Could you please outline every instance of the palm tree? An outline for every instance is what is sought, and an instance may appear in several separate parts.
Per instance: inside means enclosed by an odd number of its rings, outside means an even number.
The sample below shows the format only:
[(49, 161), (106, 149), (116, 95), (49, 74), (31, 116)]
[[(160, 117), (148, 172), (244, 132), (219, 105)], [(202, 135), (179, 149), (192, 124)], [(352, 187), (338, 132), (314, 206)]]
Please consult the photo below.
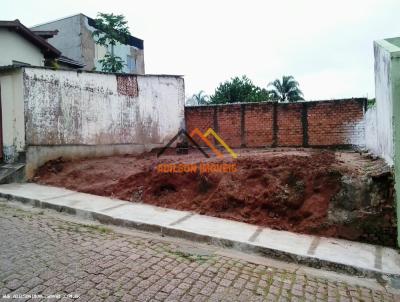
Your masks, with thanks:
[(203, 90), (202, 90), (197, 93), (198, 94), (193, 94), (192, 98), (195, 103), (195, 104), (200, 105), (204, 105), (208, 104), (209, 98), (205, 93)]
[(282, 76), (282, 82), (278, 79), (268, 84), (268, 87), (272, 85), (273, 89), (270, 92), (274, 100), (278, 100), (280, 102), (294, 102), (304, 100), (302, 91), (299, 88), (299, 83), (295, 80), (293, 76)]

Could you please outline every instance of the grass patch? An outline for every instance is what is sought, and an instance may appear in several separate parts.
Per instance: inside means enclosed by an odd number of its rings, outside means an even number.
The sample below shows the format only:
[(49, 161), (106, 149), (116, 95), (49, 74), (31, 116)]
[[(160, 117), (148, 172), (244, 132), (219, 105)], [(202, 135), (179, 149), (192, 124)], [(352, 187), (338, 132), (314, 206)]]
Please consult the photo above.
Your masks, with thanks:
[(90, 225), (86, 224), (82, 226), (91, 231), (95, 231), (106, 234), (110, 233), (113, 231), (109, 228), (101, 225)]
[(178, 260), (186, 260), (190, 262), (199, 262), (203, 263), (213, 258), (213, 256), (211, 255), (201, 255), (184, 252), (175, 250), (170, 250), (168, 249), (163, 251), (172, 256)]
[(99, 225), (95, 225), (83, 224), (84, 225), (76, 224), (59, 224), (58, 227), (59, 229), (76, 232), (79, 233), (87, 232), (94, 233), (101, 233), (106, 234), (113, 233), (111, 229), (104, 226)]

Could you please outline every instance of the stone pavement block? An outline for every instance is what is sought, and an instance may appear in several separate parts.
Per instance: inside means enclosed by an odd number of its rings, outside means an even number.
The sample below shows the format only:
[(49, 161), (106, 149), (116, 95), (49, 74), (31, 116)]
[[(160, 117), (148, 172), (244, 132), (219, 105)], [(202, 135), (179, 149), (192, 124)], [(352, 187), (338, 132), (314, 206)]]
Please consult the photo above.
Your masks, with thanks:
[(240, 250), (250, 252), (256, 251), (268, 255), (311, 265), (324, 266), (347, 271), (372, 274), (373, 273), (388, 274), (394, 277), (400, 278), (400, 255), (393, 249), (337, 239), (298, 234), (283, 231), (279, 231), (229, 220), (195, 214), (185, 211), (178, 211), (144, 204), (140, 204), (87, 194), (80, 193), (55, 187), (26, 183), (24, 184), (14, 184), (0, 185), (0, 196), (12, 197), (18, 200), (40, 200), (42, 207), (56, 208), (60, 210), (66, 207), (79, 214), (80, 211), (103, 222), (135, 227), (142, 230), (148, 230), (178, 237), (188, 238), (196, 241), (201, 240), (222, 246), (232, 246)]
[[(375, 283), (373, 289), (346, 283), (352, 280), (359, 282), (357, 278), (352, 279), (348, 276), (344, 279), (325, 279), (323, 270), (317, 275), (298, 273), (297, 270), (287, 271), (280, 268), (258, 264), (210, 252), (208, 258), (185, 257), (190, 250), (194, 252), (199, 249), (196, 243), (173, 242), (141, 232), (140, 236), (101, 231), (78, 223), (66, 221), (49, 215), (46, 211), (41, 214), (22, 211), (0, 202), (0, 270), (10, 258), (13, 264), (9, 269), (7, 276), (0, 280), (0, 294), (51, 294), (64, 293), (80, 296), (75, 301), (239, 301), (311, 301), (314, 294), (316, 301), (370, 301), (374, 300), (395, 301), (399, 297)], [(285, 280), (290, 280), (291, 287), (287, 289)], [(18, 277), (24, 272), (24, 282)], [(93, 266), (101, 269), (93, 271)]]

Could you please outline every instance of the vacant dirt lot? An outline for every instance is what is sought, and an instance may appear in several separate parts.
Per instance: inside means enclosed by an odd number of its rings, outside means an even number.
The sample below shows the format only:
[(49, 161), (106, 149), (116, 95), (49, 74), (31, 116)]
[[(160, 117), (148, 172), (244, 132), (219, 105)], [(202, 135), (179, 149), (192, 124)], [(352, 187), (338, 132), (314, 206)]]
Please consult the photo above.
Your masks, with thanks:
[[(63, 187), (82, 192), (113, 197), (134, 202), (142, 202), (159, 206), (192, 211), (202, 214), (231, 219), (273, 228), (311, 234), (331, 236), (392, 246), (396, 243), (391, 174), (383, 162), (352, 152), (339, 152), (306, 149), (292, 150), (287, 149), (251, 150), (239, 150), (238, 159), (233, 160), (227, 155), (223, 159), (211, 158), (206, 159), (201, 153), (190, 151), (188, 155), (178, 155), (172, 149), (158, 159), (155, 152), (137, 156), (130, 155), (68, 161), (61, 159), (49, 162), (38, 170), (34, 182)], [(230, 173), (202, 173), (198, 171), (187, 173), (160, 173), (157, 169), (158, 164), (172, 164), (181, 163), (189, 164), (210, 163), (236, 163), (237, 171)]]

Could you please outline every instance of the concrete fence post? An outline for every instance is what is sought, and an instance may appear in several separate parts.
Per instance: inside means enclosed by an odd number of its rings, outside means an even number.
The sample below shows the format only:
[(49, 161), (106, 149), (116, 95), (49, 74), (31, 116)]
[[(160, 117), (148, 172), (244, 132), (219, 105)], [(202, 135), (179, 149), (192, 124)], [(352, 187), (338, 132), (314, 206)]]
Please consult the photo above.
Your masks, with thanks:
[(240, 124), (241, 143), (241, 147), (246, 147), (246, 140), (245, 123), (245, 113), (246, 109), (245, 104), (241, 104), (240, 109), (240, 120), (241, 126)]
[(279, 132), (278, 125), (278, 104), (276, 101), (273, 105), (273, 113), (272, 124), (273, 136), (273, 140), (272, 147), (277, 147), (278, 145), (278, 130)]
[(307, 147), (309, 146), (308, 137), (308, 105), (307, 103), (303, 103), (302, 106), (301, 118), (302, 126), (303, 145), (303, 147)]

